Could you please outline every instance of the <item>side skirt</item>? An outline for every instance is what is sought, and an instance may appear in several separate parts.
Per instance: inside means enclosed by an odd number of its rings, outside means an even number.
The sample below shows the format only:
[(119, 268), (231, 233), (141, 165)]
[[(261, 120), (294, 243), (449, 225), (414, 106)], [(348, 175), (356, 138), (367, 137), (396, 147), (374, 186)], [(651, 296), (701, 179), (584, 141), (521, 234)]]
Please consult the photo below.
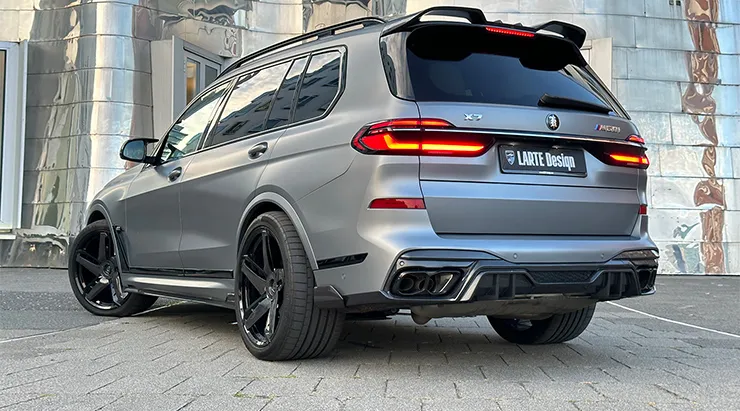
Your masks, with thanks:
[(121, 273), (121, 279), (125, 287), (124, 291), (163, 297), (180, 299), (228, 308), (233, 308), (234, 295), (234, 278), (189, 277), (181, 276), (151, 275), (134, 273)]

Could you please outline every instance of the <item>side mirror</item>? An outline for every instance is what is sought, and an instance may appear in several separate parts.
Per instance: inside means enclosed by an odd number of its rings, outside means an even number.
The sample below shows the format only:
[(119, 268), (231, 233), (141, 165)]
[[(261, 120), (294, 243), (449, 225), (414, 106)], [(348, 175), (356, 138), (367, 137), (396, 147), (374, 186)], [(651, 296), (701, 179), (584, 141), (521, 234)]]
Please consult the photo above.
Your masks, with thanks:
[(120, 153), (120, 157), (121, 159), (133, 162), (150, 164), (154, 163), (154, 158), (147, 155), (147, 146), (148, 144), (157, 142), (159, 140), (146, 138), (137, 138), (126, 141), (122, 146)]

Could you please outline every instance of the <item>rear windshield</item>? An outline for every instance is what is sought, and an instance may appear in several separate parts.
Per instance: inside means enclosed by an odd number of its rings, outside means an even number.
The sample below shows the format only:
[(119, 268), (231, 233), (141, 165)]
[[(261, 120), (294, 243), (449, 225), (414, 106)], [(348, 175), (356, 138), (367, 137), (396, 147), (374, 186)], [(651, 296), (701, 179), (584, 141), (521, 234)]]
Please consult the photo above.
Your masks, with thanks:
[(406, 59), (414, 100), (420, 101), (486, 103), (536, 107), (543, 94), (577, 100), (613, 108), (603, 93), (603, 89), (582, 66), (585, 62), (575, 46), (563, 40), (537, 37), (537, 39), (521, 38), (492, 34), (484, 31), (471, 33), (472, 28), (432, 27), (415, 30), (408, 38)]

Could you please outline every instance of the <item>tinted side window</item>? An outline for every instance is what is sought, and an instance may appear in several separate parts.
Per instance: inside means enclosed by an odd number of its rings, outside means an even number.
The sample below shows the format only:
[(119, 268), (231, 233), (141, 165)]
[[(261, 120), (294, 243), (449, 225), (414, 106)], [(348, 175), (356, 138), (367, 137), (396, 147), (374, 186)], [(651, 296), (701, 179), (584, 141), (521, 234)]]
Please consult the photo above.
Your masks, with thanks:
[(222, 96), (228, 88), (228, 82), (203, 95), (187, 109), (171, 129), (165, 138), (164, 147), (161, 157), (162, 162), (177, 159), (196, 150), (202, 134), (204, 133), (210, 119)]
[(241, 78), (228, 98), (223, 111), (205, 146), (210, 146), (223, 143), (238, 138), (250, 135), (264, 130), (268, 111), (274, 95), (283, 79), (290, 63), (286, 62), (245, 76)]
[(304, 120), (317, 117), (323, 114), (329, 107), (338, 92), (339, 88), (341, 53), (335, 51), (312, 55), (307, 70), (300, 88), (294, 116), (294, 122), (298, 122)]
[(289, 71), (278, 92), (266, 125), (267, 129), (281, 126), (289, 123), (292, 104), (299, 79), (305, 67), (308, 57), (305, 57), (295, 60)]

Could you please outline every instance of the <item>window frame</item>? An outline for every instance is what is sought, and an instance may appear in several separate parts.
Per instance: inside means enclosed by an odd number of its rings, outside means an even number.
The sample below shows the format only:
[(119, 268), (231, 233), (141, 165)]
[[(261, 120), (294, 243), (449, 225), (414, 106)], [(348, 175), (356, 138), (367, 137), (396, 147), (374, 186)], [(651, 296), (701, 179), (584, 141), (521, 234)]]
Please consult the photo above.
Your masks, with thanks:
[[(220, 118), (225, 105), (233, 90), (237, 79), (254, 72), (287, 62), (292, 62), (308, 55), (308, 59), (300, 78), (291, 106), (291, 117), (288, 123), (278, 127), (260, 131), (260, 132), (237, 138), (219, 144), (203, 147), (212, 130), (213, 117), (211, 120), (207, 132), (202, 138), (198, 148), (194, 153), (198, 153), (204, 151), (214, 149), (248, 139), (256, 138), (268, 133), (284, 130), (289, 128), (306, 124), (321, 120), (328, 116), (333, 110), (346, 89), (347, 48), (345, 45), (334, 45), (297, 54), (277, 60), (268, 62), (258, 66), (245, 68), (234, 72), (229, 79), (234, 82), (227, 93), (226, 98), (221, 101), (220, 105), (217, 109), (217, 115), (213, 118)], [(293, 122), (294, 118), (295, 106), (304, 77), (310, 61), (310, 57), (315, 54), (321, 54), (331, 51), (336, 51), (340, 53), (340, 72), (339, 85), (337, 93), (325, 112), (320, 116), (304, 120), (300, 122)]]
[(297, 86), (292, 105), (289, 125), (299, 125), (324, 118), (330, 113), (343, 93), (346, 77), (346, 48), (344, 54), (339, 50), (340, 55), (339, 82), (337, 90), (332, 100), (325, 111), (321, 115), (305, 119), (295, 123), (295, 114), (297, 103), (300, 98), (300, 93), (304, 83), (305, 77), (314, 55), (326, 54), (336, 50), (330, 50), (323, 49), (325, 50), (315, 51), (311, 53), (307, 61)]
[(16, 237), (11, 231), (21, 227), (21, 220), (24, 158), (27, 76), (27, 41), (21, 42), (0, 42), (0, 49), (5, 50), (5, 79), (3, 100), (3, 129), (1, 146), (2, 154), (2, 173), (0, 177), (0, 239), (12, 239)]
[[(199, 152), (202, 144), (206, 135), (210, 134), (214, 117), (224, 102), (225, 97), (230, 94), (231, 89), (233, 89), (236, 78), (232, 77), (225, 79), (219, 79), (213, 82), (212, 84), (205, 88), (190, 101), (177, 118), (169, 127), (156, 144), (153, 155), (156, 159), (156, 163), (146, 166), (155, 167), (188, 157)], [(213, 112), (209, 118), (203, 133), (200, 138), (195, 150), (176, 159), (165, 161), (161, 161), (161, 156), (170, 133), (173, 129), (188, 111), (190, 107), (196, 103), (201, 97), (226, 84), (226, 89), (224, 93), (220, 98)]]
[[(224, 98), (216, 109), (216, 113), (210, 123), (214, 126), (214, 120), (216, 125), (221, 118), (230, 98), (242, 79), (248, 83), (257, 72), (284, 64), (289, 63), (284, 75), (271, 99), (263, 124), (265, 126), (270, 114), (278, 92), (291, 68), (293, 63), (302, 57), (290, 58), (246, 71), (233, 76), (234, 82), (227, 92)], [(264, 129), (258, 132), (234, 138), (220, 143), (207, 146), (205, 144), (212, 138), (213, 126), (209, 128), (199, 144), (197, 151), (206, 150), (213, 147), (217, 147), (259, 136), (274, 129)], [(299, 82), (304, 77), (302, 72)]]

